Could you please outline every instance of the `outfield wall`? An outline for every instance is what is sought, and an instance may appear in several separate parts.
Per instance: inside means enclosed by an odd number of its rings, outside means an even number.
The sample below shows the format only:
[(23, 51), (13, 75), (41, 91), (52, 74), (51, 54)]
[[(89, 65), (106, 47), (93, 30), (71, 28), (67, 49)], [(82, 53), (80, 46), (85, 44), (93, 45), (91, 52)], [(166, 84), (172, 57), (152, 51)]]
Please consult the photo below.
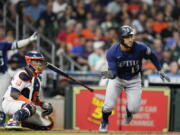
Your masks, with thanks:
[[(125, 124), (125, 113), (126, 103), (127, 103), (125, 94), (123, 92), (119, 97), (115, 108), (113, 111), (112, 115), (110, 119), (109, 129), (115, 131), (119, 131), (117, 130), (124, 131), (161, 131), (165, 132), (169, 130), (169, 123), (170, 101), (170, 89), (166, 88), (160, 88), (154, 87), (152, 88), (143, 88), (142, 101), (140, 112), (135, 115), (134, 114), (134, 118), (130, 124), (128, 125)], [(96, 90), (92, 93), (82, 87), (73, 87), (71, 91), (72, 93), (73, 100), (66, 102), (70, 102), (69, 103), (65, 105), (69, 107), (71, 106), (71, 110), (68, 111), (73, 113), (69, 113), (72, 117), (69, 121), (69, 128), (72, 127), (73, 129), (84, 130), (98, 130), (99, 124), (101, 120), (102, 116), (101, 111), (103, 104), (104, 97), (105, 93), (105, 89), (101, 87), (92, 87)]]

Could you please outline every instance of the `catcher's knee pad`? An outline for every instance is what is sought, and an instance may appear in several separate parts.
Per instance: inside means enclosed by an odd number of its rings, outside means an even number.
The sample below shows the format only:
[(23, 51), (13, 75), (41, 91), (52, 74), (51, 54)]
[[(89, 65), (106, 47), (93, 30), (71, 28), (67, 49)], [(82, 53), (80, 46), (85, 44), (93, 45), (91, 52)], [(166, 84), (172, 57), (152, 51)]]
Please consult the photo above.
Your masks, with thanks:
[(22, 121), (30, 116), (30, 113), (25, 109), (21, 109), (17, 111), (13, 116), (13, 120), (20, 121)]
[(32, 116), (36, 111), (36, 107), (33, 105), (25, 103), (25, 104), (22, 105), (22, 109), (24, 109), (28, 111), (30, 116)]

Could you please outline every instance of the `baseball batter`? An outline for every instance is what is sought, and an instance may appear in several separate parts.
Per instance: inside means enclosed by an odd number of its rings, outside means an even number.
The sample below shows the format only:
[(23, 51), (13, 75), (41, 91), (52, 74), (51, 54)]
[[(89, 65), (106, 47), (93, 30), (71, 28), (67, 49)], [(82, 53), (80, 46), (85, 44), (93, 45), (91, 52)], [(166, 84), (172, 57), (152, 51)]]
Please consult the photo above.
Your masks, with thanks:
[(8, 67), (7, 65), (8, 63), (7, 54), (8, 50), (18, 49), (19, 48), (23, 47), (36, 40), (37, 40), (37, 33), (34, 33), (33, 35), (26, 39), (20, 40), (21, 41), (9, 42), (0, 42), (0, 84), (1, 82), (0, 89), (0, 126), (3, 126), (5, 119), (5, 115), (2, 111), (2, 105), (1, 107), (2, 102), (2, 98), (10, 83), (11, 78), (7, 71)]
[(141, 100), (141, 92), (142, 94), (141, 85), (141, 80), (142, 60), (143, 58), (148, 59), (150, 59), (157, 69), (159, 73), (161, 78), (170, 81), (170, 79), (162, 72), (161, 71), (161, 66), (157, 58), (150, 48), (146, 45), (143, 43), (134, 41), (135, 30), (129, 26), (122, 26), (119, 31), (120, 39), (121, 42), (113, 45), (108, 51), (107, 54), (108, 68), (109, 70), (102, 73), (102, 74), (105, 78), (109, 78), (109, 81), (107, 86), (104, 104), (102, 111), (102, 120), (99, 129), (100, 132), (107, 132), (108, 130), (108, 119), (116, 103), (118, 97), (121, 91), (124, 89), (126, 93), (127, 98), (126, 117), (126, 124), (128, 124), (132, 119), (134, 113), (137, 113), (140, 108)]
[[(13, 78), (10, 85), (3, 98), (2, 107), (5, 114), (13, 115), (12, 119), (10, 119), (5, 127), (8, 129), (18, 129), (23, 127), (21, 126), (28, 127), (34, 129), (48, 130), (48, 129), (52, 128), (53, 122), (49, 119), (48, 115), (52, 113), (53, 109), (51, 104), (50, 103), (42, 102), (39, 98), (39, 90), (41, 89), (40, 78), (39, 80), (39, 75), (42, 71), (45, 65), (45, 60), (42, 54), (38, 52), (34, 51), (30, 51), (25, 55), (25, 59), (27, 64), (27, 66), (16, 74)], [(36, 106), (40, 106), (41, 108), (45, 110), (46, 111), (42, 112), (36, 109)]]

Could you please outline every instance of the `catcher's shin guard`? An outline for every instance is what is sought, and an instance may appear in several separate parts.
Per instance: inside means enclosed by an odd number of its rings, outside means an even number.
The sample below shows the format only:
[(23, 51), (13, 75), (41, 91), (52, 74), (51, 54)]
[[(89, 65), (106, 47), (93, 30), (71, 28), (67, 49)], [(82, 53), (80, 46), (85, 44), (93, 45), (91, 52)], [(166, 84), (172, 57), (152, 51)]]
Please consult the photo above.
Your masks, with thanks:
[(30, 116), (28, 111), (24, 109), (21, 109), (17, 111), (13, 116), (13, 120), (18, 121), (22, 121)]
[(52, 129), (53, 125), (53, 120), (48, 116), (44, 116), (43, 118), (42, 113), (42, 112), (38, 110), (37, 109), (35, 114), (33, 114), (33, 115), (22, 122), (22, 126), (30, 128), (36, 130), (48, 130)]
[(50, 122), (50, 124), (45, 126), (46, 125), (38, 125), (34, 123), (30, 123), (26, 122), (27, 121), (22, 122), (22, 126), (25, 127), (35, 130), (51, 130), (52, 129), (54, 124), (52, 119), (48, 116), (44, 119), (48, 119)]
[(35, 107), (32, 105), (28, 104), (24, 103), (26, 104), (23, 104), (21, 109), (16, 112), (13, 116), (13, 120), (18, 121), (22, 121), (31, 116), (35, 113)]

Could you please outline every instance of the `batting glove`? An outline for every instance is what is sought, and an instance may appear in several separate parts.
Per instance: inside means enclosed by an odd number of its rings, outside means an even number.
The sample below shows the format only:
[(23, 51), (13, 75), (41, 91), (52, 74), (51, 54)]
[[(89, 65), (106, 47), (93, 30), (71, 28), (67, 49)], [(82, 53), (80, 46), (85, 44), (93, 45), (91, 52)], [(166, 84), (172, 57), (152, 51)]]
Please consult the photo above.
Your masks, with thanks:
[(37, 40), (38, 36), (38, 32), (34, 32), (29, 38), (29, 41), (32, 42)]
[(166, 81), (170, 82), (170, 78), (164, 73), (165, 72), (159, 71), (160, 78), (164, 81), (166, 80)]
[(41, 104), (40, 107), (46, 111), (42, 112), (42, 116), (45, 116), (51, 114), (53, 112), (53, 108), (51, 104), (52, 103), (47, 103), (45, 102)]
[(101, 72), (101, 75), (103, 79), (114, 79), (115, 77), (112, 73), (112, 71), (108, 70), (109, 71), (105, 71)]

